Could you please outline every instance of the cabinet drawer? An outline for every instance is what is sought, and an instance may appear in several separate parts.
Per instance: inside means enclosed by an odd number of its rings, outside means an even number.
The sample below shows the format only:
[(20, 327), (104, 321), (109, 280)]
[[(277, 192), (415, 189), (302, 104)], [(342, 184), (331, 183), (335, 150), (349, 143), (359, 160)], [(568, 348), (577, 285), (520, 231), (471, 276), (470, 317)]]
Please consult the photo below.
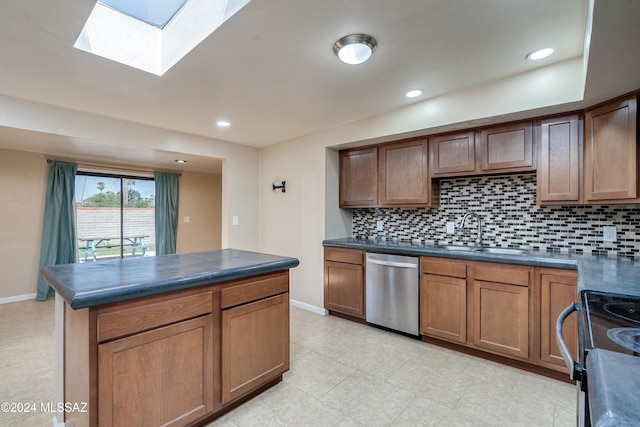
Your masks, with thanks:
[(467, 274), (466, 269), (466, 263), (435, 258), (423, 257), (421, 260), (421, 272), (436, 275), (453, 277), (466, 278)]
[(325, 258), (325, 261), (332, 261), (353, 264), (363, 265), (364, 261), (364, 251), (352, 249), (330, 248), (325, 248), (324, 254)]
[(473, 267), (474, 276), (475, 280), (509, 284), (521, 286), (529, 286), (530, 276), (530, 269), (519, 267), (507, 267), (491, 265), (477, 265)]
[(192, 295), (170, 298), (158, 297), (157, 302), (147, 299), (142, 306), (139, 302), (133, 303), (128, 303), (111, 307), (100, 311), (97, 316), (97, 341), (101, 342), (151, 329), (195, 317), (212, 312), (212, 290)]
[(240, 281), (235, 285), (221, 290), (221, 308), (223, 309), (287, 292), (289, 288), (289, 276), (288, 271), (284, 273), (278, 273), (255, 277), (244, 282)]

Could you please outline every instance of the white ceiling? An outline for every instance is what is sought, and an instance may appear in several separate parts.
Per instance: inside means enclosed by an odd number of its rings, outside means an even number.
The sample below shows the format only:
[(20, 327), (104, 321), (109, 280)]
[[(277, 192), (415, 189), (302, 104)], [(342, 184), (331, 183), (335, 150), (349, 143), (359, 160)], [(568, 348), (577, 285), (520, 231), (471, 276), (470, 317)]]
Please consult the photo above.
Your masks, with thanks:
[[(585, 39), (590, 42), (586, 97), (596, 100), (640, 87), (639, 34), (640, 2), (636, 0), (596, 0), (593, 38), (588, 37), (588, 0), (405, 0), (253, 0), (166, 73), (160, 77), (72, 48), (95, 2), (88, 0), (0, 0), (0, 94), (163, 128), (251, 146), (262, 147), (406, 107), (412, 103), (482, 85), (583, 55)], [(331, 50), (335, 39), (354, 32), (370, 33), (379, 41), (378, 49), (367, 63), (351, 67), (338, 61)], [(528, 52), (549, 45), (557, 51), (552, 57), (535, 63), (523, 59)], [(605, 86), (602, 82), (620, 57), (627, 62), (625, 71), (616, 71)], [(417, 87), (426, 91), (421, 97), (410, 100), (403, 93)], [(118, 156), (118, 148), (101, 147), (103, 156)], [(220, 130), (214, 123), (223, 117), (233, 125)], [(75, 143), (76, 153), (93, 142)], [(2, 136), (8, 129), (0, 129), (0, 148), (7, 139)], [(635, 50), (618, 52), (617, 45)], [(21, 135), (13, 129), (14, 141)], [(23, 134), (25, 143), (31, 136)]]

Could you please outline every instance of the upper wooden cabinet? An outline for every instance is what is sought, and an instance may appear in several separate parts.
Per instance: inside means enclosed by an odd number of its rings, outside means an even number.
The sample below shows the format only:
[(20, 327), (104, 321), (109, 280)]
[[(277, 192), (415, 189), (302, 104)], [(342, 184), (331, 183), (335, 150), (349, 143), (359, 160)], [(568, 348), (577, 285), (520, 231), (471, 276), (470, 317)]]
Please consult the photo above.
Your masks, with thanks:
[(436, 135), (430, 139), (430, 165), (431, 175), (435, 177), (443, 176), (462, 175), (473, 173), (476, 169), (475, 156), (475, 131), (467, 131), (465, 132), (443, 135)]
[(346, 150), (340, 152), (339, 200), (339, 207), (355, 207), (374, 206), (378, 204), (378, 147), (367, 147), (362, 149)]
[(431, 176), (438, 178), (448, 177), (532, 171), (536, 171), (536, 153), (531, 122), (525, 122), (490, 127), (482, 129), (435, 136), (430, 139), (430, 164)]
[(427, 139), (422, 139), (351, 150), (340, 151), (340, 186), (339, 205), (344, 208), (386, 206), (427, 207), (437, 203), (437, 186), (433, 188), (428, 169), (428, 143)]
[(535, 170), (535, 153), (532, 135), (532, 122), (526, 122), (486, 128), (476, 133), (476, 137), (480, 139), (476, 143), (479, 153), (480, 171), (487, 173), (525, 171), (530, 171)]
[(636, 111), (637, 100), (634, 96), (627, 99), (612, 102), (589, 111), (585, 114), (584, 179), (585, 203), (638, 203), (638, 151), (636, 131), (637, 124)]
[(421, 205), (429, 205), (431, 198), (431, 181), (428, 171), (428, 140), (413, 141), (384, 145), (379, 148), (379, 200), (382, 205), (398, 205), (402, 206)]
[(541, 120), (538, 134), (539, 138), (539, 157), (537, 179), (537, 194), (538, 204), (579, 203), (581, 198), (580, 184), (581, 162), (581, 122), (578, 114)]

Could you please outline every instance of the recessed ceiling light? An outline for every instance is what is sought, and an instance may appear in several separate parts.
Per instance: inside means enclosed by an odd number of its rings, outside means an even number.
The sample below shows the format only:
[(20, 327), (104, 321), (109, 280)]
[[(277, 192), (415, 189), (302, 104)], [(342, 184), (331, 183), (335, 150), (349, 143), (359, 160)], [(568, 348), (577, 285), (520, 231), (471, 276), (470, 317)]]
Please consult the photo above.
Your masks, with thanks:
[(407, 92), (405, 93), (406, 97), (412, 98), (420, 96), (423, 92), (421, 89), (415, 89)]
[(543, 48), (545, 49), (540, 49), (532, 52), (527, 55), (525, 59), (533, 60), (537, 60), (542, 59), (549, 56), (550, 55), (554, 52), (554, 48)]
[(187, 163), (187, 160), (181, 159), (176, 159), (175, 162), (178, 163)]
[(369, 35), (363, 34), (352, 34), (341, 38), (334, 43), (333, 48), (334, 52), (342, 62), (352, 65), (356, 65), (364, 62), (369, 59), (377, 47), (377, 43), (376, 39)]
[(222, 127), (228, 127), (230, 126), (230, 122), (224, 120), (221, 120), (217, 121), (217, 126)]

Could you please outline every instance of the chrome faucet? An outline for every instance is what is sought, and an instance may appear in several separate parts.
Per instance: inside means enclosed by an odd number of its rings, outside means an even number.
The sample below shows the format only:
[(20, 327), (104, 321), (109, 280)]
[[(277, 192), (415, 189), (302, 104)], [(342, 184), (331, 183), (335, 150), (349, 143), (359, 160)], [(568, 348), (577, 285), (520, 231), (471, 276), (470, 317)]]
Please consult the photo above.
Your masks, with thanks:
[(463, 216), (460, 227), (463, 228), (467, 219), (469, 216), (473, 216), (476, 218), (478, 225), (478, 230), (476, 240), (476, 244), (479, 246), (483, 245), (482, 244), (482, 225), (480, 216), (477, 213), (473, 212), (468, 212)]

